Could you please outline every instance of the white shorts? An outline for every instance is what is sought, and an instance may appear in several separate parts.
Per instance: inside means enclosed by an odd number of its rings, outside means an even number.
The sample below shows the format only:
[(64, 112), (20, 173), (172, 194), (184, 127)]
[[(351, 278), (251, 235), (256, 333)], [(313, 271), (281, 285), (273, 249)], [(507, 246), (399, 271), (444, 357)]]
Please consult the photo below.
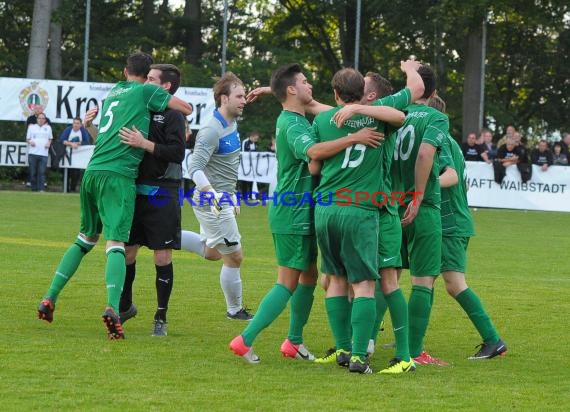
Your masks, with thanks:
[(206, 246), (213, 248), (224, 255), (230, 254), (241, 249), (241, 244), (240, 242), (241, 236), (239, 232), (233, 206), (224, 205), (219, 216), (217, 218), (209, 207), (205, 207), (195, 206), (192, 208), (197, 219), (200, 225), (200, 233), (202, 240), (205, 240)]

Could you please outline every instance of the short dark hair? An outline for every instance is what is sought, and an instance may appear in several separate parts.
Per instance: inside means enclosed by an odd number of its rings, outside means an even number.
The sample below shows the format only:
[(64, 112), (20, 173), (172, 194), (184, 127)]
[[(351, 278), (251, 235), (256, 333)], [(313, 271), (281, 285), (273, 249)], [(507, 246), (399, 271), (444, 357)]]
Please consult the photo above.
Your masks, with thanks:
[(232, 87), (240, 86), (244, 87), (243, 82), (233, 73), (228, 71), (215, 83), (213, 89), (215, 102), (217, 107), (221, 107), (221, 96), (224, 95), (229, 96), (231, 93)]
[(302, 67), (297, 63), (293, 63), (281, 67), (274, 71), (271, 77), (270, 85), (272, 93), (274, 94), (278, 101), (282, 103), (286, 100), (287, 96), (287, 87), (294, 85), (296, 79), (296, 75), (302, 73)]
[(418, 73), (419, 73), (424, 83), (425, 90), (421, 98), (429, 98), (433, 93), (436, 89), (436, 85), (437, 81), (436, 75), (432, 68), (426, 65), (421, 65), (418, 69)]
[(181, 76), (180, 70), (176, 66), (172, 64), (152, 64), (149, 69), (159, 70), (161, 73), (159, 77), (162, 84), (169, 82), (171, 83), (169, 90), (170, 94), (174, 95), (180, 86)]
[(74, 116), (73, 121), (77, 120), (81, 123), (82, 123), (82, 119), (79, 117), (75, 117)]
[(373, 90), (376, 94), (378, 99), (393, 94), (394, 90), (389, 80), (385, 78), (378, 73), (374, 72), (368, 72), (364, 75), (372, 80), (371, 85), (375, 89)]
[(360, 72), (351, 68), (347, 68), (339, 70), (335, 73), (331, 82), (332, 87), (337, 93), (339, 97), (343, 102), (348, 103), (358, 102), (361, 100), (364, 93), (364, 78)]
[(149, 54), (142, 52), (137, 52), (132, 54), (127, 58), (126, 67), (128, 73), (133, 76), (146, 77), (150, 69), (150, 67), (153, 63), (153, 59)]

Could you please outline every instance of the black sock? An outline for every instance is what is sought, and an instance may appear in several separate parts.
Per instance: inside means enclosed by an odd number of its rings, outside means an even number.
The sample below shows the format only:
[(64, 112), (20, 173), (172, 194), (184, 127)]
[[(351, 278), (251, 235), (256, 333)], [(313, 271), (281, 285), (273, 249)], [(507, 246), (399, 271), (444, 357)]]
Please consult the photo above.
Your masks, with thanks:
[(166, 314), (173, 285), (173, 266), (172, 263), (164, 266), (155, 266), (156, 270), (156, 280), (157, 302), (157, 310), (155, 316), (155, 320), (161, 319), (166, 322)]
[(126, 274), (122, 292), (120, 300), (119, 309), (120, 312), (124, 312), (128, 310), (132, 304), (132, 286), (135, 279), (136, 273), (136, 261), (131, 264), (126, 266)]

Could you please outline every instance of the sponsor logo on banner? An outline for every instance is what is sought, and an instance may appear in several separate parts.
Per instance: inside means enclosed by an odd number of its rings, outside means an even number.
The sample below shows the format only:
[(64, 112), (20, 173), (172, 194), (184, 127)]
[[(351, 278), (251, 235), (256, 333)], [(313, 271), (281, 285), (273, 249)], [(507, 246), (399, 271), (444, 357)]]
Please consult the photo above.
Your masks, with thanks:
[(29, 86), (24, 88), (20, 91), (19, 97), (20, 105), (22, 109), (22, 114), (26, 117), (30, 116), (34, 111), (35, 105), (41, 105), (45, 108), (49, 100), (49, 96), (47, 91), (39, 86), (39, 82), (33, 80)]

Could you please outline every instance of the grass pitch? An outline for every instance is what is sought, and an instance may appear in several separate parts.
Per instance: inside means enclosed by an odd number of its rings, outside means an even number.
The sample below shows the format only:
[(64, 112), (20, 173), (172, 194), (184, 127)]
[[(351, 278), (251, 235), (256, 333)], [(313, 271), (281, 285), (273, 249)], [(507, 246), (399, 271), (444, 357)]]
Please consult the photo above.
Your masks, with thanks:
[[(311, 364), (282, 358), (278, 349), (288, 330), (288, 310), (256, 339), (255, 348), (263, 363), (249, 366), (227, 349), (228, 342), (243, 329), (244, 323), (225, 319), (225, 304), (219, 284), (220, 262), (208, 262), (187, 252), (174, 252), (175, 279), (169, 314), (169, 336), (163, 339), (150, 337), (155, 304), (153, 255), (144, 248), (138, 256), (134, 296), (140, 314), (125, 325), (125, 341), (107, 341), (100, 317), (105, 304), (104, 271), (104, 251), (102, 243), (86, 256), (79, 270), (59, 298), (52, 325), (36, 320), (36, 307), (49, 284), (61, 256), (77, 234), (79, 214), (77, 194), (0, 192), (0, 235), (3, 289), (0, 307), (3, 318), (0, 328), (0, 392), (4, 410), (119, 410), (132, 411), (161, 410), (260, 410), (389, 410), (570, 410), (568, 355), (570, 299), (569, 233), (570, 214), (489, 210), (474, 211), (477, 233), (469, 247), (468, 284), (478, 293), (510, 350), (505, 357), (488, 361), (467, 361), (480, 341), (476, 332), (457, 303), (447, 295), (440, 279), (436, 285), (436, 297), (426, 341), (429, 352), (452, 363), (451, 368), (420, 366), (415, 373), (399, 376), (355, 376), (336, 366)], [(242, 271), (245, 304), (255, 311), (261, 298), (275, 282), (276, 274), (272, 243), (264, 207), (243, 207), (239, 220), (245, 255)], [(333, 343), (324, 311), (323, 292), (317, 289), (314, 307), (305, 334), (305, 344), (318, 355)], [(384, 367), (392, 355), (391, 349), (378, 349), (370, 365), (376, 371)], [(197, 230), (197, 224), (188, 205), (183, 206), (183, 228)], [(379, 344), (391, 343), (393, 339), (388, 318), (385, 331), (380, 335)], [(401, 286), (409, 294), (408, 275), (404, 272)]]

